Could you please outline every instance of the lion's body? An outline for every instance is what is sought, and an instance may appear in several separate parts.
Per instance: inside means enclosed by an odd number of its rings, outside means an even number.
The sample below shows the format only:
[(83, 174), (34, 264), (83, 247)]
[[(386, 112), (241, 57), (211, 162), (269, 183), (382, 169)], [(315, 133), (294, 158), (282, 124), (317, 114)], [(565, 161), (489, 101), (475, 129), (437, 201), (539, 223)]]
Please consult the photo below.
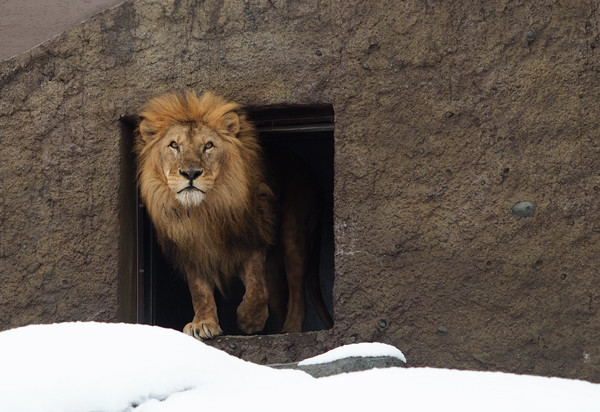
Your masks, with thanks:
[[(289, 297), (284, 332), (299, 332), (304, 316), (304, 304), (302, 296), (303, 279), (306, 268), (307, 238), (315, 228), (314, 218), (297, 207), (275, 203), (283, 196), (275, 196), (269, 184), (262, 151), (253, 128), (237, 105), (210, 93), (198, 97), (190, 92), (184, 94), (167, 94), (151, 100), (142, 111), (138, 142), (135, 149), (138, 157), (138, 178), (141, 196), (156, 230), (161, 247), (186, 276), (192, 297), (195, 315), (184, 331), (198, 338), (210, 338), (221, 333), (213, 297), (213, 289), (222, 287), (231, 277), (240, 276), (247, 290), (237, 311), (239, 328), (248, 334), (261, 331), (268, 315), (267, 302), (275, 289), (266, 273), (267, 257), (272, 249), (282, 250), (288, 266), (293, 261), (299, 267), (288, 270)], [(278, 216), (275, 211), (284, 211)]]

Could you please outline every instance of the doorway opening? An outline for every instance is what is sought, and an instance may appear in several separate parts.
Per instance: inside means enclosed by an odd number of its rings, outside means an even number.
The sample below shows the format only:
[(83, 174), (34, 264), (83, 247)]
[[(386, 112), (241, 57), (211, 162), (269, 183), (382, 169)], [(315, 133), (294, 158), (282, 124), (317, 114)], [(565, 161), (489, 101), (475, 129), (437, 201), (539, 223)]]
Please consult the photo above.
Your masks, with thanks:
[[(280, 149), (293, 152), (313, 176), (318, 187), (321, 206), (320, 228), (319, 277), (321, 293), (329, 313), (333, 314), (332, 294), (334, 278), (333, 200), (334, 156), (334, 114), (332, 105), (284, 105), (264, 107), (245, 107), (245, 111), (258, 130), (259, 139), (265, 150), (265, 156)], [(133, 262), (133, 281), (129, 283), (129, 291), (126, 295), (136, 300), (135, 321), (180, 330), (193, 319), (193, 310), (189, 290), (184, 278), (171, 264), (161, 251), (152, 225), (135, 187), (134, 192), (135, 203), (133, 236), (136, 244)], [(243, 295), (243, 286), (240, 281), (233, 281), (229, 286), (225, 297), (215, 292), (220, 323), (225, 335), (241, 334), (236, 325), (236, 309)], [(326, 327), (317, 314), (310, 299), (306, 295), (307, 313), (303, 331), (322, 330)], [(130, 136), (123, 140), (133, 143), (133, 134), (138, 120), (134, 115), (121, 118), (123, 133)], [(274, 319), (268, 319), (264, 333), (276, 333)]]

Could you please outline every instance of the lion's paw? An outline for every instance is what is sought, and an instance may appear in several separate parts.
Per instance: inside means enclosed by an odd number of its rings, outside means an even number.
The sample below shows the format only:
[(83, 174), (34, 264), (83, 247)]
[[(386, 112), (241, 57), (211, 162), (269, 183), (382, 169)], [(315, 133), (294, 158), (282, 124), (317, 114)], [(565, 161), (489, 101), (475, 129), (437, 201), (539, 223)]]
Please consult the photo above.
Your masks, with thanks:
[(211, 321), (206, 321), (204, 322), (190, 322), (184, 327), (183, 332), (200, 340), (211, 339), (223, 333), (218, 323)]
[(268, 311), (268, 306), (266, 303), (263, 305), (255, 305), (252, 307), (244, 301), (237, 308), (237, 323), (240, 330), (246, 334), (253, 334), (263, 330), (269, 314)]

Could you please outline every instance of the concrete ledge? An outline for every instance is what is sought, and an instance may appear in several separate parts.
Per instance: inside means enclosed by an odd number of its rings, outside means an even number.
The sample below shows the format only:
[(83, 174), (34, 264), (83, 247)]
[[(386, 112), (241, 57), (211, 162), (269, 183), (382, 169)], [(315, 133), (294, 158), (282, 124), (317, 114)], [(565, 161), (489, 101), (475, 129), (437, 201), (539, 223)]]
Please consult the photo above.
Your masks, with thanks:
[(317, 378), (329, 376), (343, 373), (347, 373), (367, 370), (375, 368), (402, 367), (407, 366), (403, 361), (395, 357), (385, 356), (377, 357), (351, 357), (340, 359), (327, 363), (307, 365), (298, 365), (298, 363), (273, 364), (268, 366), (277, 369), (296, 369), (301, 370)]

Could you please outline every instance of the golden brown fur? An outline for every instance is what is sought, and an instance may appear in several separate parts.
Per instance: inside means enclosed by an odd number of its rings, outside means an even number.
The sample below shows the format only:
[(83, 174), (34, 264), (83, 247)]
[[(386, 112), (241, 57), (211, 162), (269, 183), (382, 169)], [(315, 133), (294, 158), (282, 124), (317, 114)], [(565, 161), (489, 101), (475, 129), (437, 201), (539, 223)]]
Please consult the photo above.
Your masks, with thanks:
[[(245, 295), (237, 311), (239, 328), (247, 334), (261, 331), (268, 316), (267, 302), (272, 285), (267, 284), (266, 267), (267, 251), (280, 240), (289, 265), (294, 261), (294, 270), (288, 272), (289, 296), (284, 332), (299, 332), (304, 318), (304, 304), (302, 296), (303, 279), (306, 263), (306, 220), (309, 214), (297, 218), (292, 214), (278, 218), (283, 229), (301, 226), (299, 232), (276, 234), (276, 218), (273, 207), (274, 195), (267, 183), (262, 151), (253, 128), (237, 105), (211, 93), (206, 93), (198, 97), (192, 91), (181, 94), (166, 94), (153, 99), (144, 107), (135, 151), (138, 157), (138, 177), (142, 199), (154, 224), (162, 248), (185, 274), (190, 288), (196, 316), (183, 330), (197, 338), (211, 338), (221, 333), (212, 292), (233, 276), (240, 276), (245, 286)], [(279, 209), (291, 211), (294, 207), (288, 205)], [(298, 222), (302, 217), (304, 224)]]
[[(158, 232), (159, 240), (164, 248), (175, 253), (176, 262), (188, 273), (188, 269), (197, 271), (211, 283), (220, 287), (221, 277), (214, 269), (224, 269), (222, 275), (230, 276), (234, 268), (221, 268), (223, 264), (234, 266), (237, 259), (223, 259), (223, 252), (236, 252), (237, 248), (232, 247), (235, 240), (252, 241), (262, 247), (272, 243), (273, 217), (269, 198), (273, 195), (265, 182), (262, 153), (253, 128), (246, 120), (243, 114), (238, 116), (235, 112), (239, 106), (211, 93), (206, 93), (199, 98), (190, 92), (183, 94), (167, 94), (151, 100), (140, 114), (143, 119), (139, 126), (140, 135), (135, 148), (138, 158), (138, 178), (142, 198)], [(215, 166), (219, 174), (200, 207), (188, 207), (177, 200), (165, 180), (164, 164), (170, 162), (163, 152), (171, 150), (166, 146), (174, 139), (186, 139), (182, 135), (190, 131), (198, 135), (216, 132), (211, 138), (222, 140), (223, 155)], [(171, 179), (186, 180), (178, 174), (178, 163), (171, 161)], [(175, 127), (185, 128), (179, 136), (165, 136)], [(190, 141), (194, 151), (203, 142), (203, 138)], [(248, 239), (240, 239), (251, 228)], [(191, 162), (197, 161), (192, 154)]]

